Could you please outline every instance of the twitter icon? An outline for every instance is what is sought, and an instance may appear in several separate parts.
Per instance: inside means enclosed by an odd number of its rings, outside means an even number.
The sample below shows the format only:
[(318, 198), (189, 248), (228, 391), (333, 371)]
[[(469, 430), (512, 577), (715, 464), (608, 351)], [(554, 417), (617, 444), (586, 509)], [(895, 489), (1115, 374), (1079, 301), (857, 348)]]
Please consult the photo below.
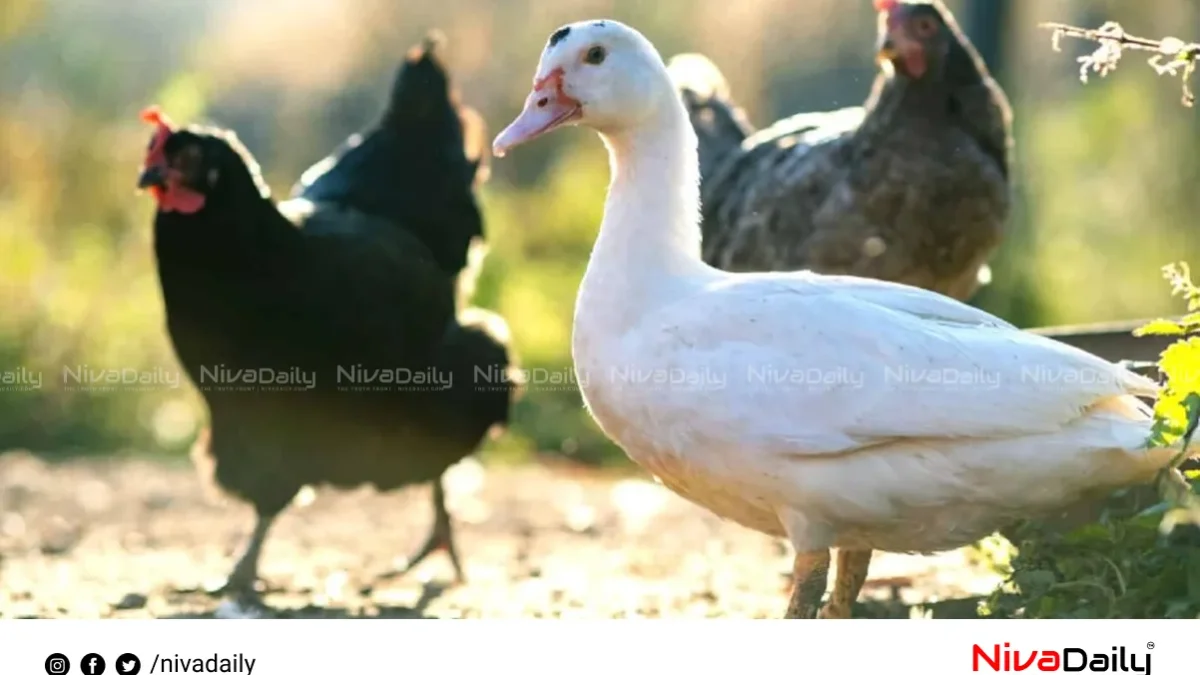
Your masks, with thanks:
[(140, 660), (134, 653), (123, 653), (116, 661), (116, 675), (136, 675), (140, 672), (141, 666)]

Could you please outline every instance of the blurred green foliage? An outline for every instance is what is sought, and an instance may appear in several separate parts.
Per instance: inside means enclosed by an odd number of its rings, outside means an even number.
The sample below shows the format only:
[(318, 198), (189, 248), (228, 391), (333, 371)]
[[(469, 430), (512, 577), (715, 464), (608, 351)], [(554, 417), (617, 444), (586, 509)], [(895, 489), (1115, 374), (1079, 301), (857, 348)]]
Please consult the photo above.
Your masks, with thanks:
[(991, 616), (1029, 618), (1200, 618), (1200, 486), (1194, 483), (1200, 471), (1177, 471), (1183, 464), (1200, 414), (1200, 340), (1191, 336), (1200, 331), (1200, 289), (1193, 284), (1187, 264), (1183, 263), (1162, 268), (1173, 294), (1184, 298), (1189, 314), (1179, 319), (1155, 319), (1134, 334), (1179, 336), (1154, 365), (1166, 377), (1162, 393), (1155, 403), (1155, 424), (1146, 445), (1161, 448), (1180, 447), (1175, 463), (1160, 473), (1157, 483), (1158, 501), (1150, 506), (1138, 502), (1148, 497), (1135, 490), (1121, 490), (1102, 503), (1097, 517), (1067, 531), (1048, 521), (1025, 522), (1009, 533), (1017, 547), (1015, 553), (1005, 547), (981, 545), (977, 548), (999, 569), (1007, 573), (1009, 581), (996, 591), (982, 609)]
[(1048, 531), (1031, 524), (1022, 531), (1017, 553), (1012, 557), (1010, 582), (996, 592), (984, 608), (991, 616), (1022, 618), (1200, 618), (1200, 553), (1194, 529), (1185, 536), (1165, 537), (1161, 534), (1162, 511), (1157, 509), (1139, 514), (1108, 513), (1103, 522), (1090, 524), (1066, 533)]
[[(179, 122), (209, 121), (234, 128), (259, 159), (277, 196), (282, 196), (302, 170), (376, 115), (399, 58), (431, 26), (447, 32), (449, 60), (466, 103), (479, 108), (495, 132), (517, 112), (547, 34), (566, 21), (605, 15), (636, 25), (653, 38), (665, 55), (690, 49), (709, 53), (723, 69), (753, 122), (762, 125), (791, 112), (859, 104), (873, 77), (874, 16), (869, 2), (754, 0), (733, 8), (715, 0), (594, 0), (428, 3), (374, 0), (172, 0), (158, 4), (138, 0), (7, 0), (0, 9), (0, 450), (22, 446), (40, 452), (176, 451), (186, 447), (204, 415), (200, 399), (187, 385), (103, 388), (65, 386), (62, 367), (177, 369), (165, 332), (150, 240), (152, 207), (132, 186), (149, 131), (136, 120), (139, 108), (156, 101)], [(1053, 53), (1036, 21), (1053, 19), (1092, 24), (1087, 2), (1018, 0), (1002, 34), (1011, 55), (1003, 79), (1016, 105), (1021, 202), (989, 286), (977, 303), (1023, 325), (1109, 319), (1170, 312), (1154, 273), (1162, 261), (1199, 253), (1197, 157), (1190, 149), (1198, 128), (1195, 113), (1179, 107), (1174, 87), (1133, 68), (1082, 88), (1069, 55)], [(475, 301), (506, 316), (524, 366), (552, 373), (570, 373), (570, 329), (575, 293), (600, 216), (607, 177), (607, 161), (596, 138), (580, 130), (540, 141), (493, 165), (493, 179), (482, 190), (491, 249)], [(624, 460), (589, 420), (572, 382), (532, 383), (518, 407), (513, 432), (493, 450), (515, 458), (537, 451), (564, 453), (593, 463)], [(1139, 34), (1157, 34), (1199, 15), (1187, 0), (1165, 0), (1136, 9), (1110, 4), (1106, 12)], [(40, 374), (40, 387), (21, 381)]]

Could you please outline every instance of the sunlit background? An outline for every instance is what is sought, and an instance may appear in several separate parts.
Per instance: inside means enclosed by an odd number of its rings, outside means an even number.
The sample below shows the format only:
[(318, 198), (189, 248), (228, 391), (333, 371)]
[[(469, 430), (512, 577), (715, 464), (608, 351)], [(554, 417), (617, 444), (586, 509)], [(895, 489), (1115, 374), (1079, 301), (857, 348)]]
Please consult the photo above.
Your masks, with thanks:
[[(152, 204), (133, 189), (147, 136), (137, 111), (155, 101), (181, 122), (206, 121), (234, 128), (262, 165), (276, 196), (284, 196), (301, 172), (350, 134), (375, 121), (400, 58), (430, 27), (448, 35), (446, 54), (464, 101), (482, 112), (493, 134), (517, 113), (548, 32), (568, 21), (607, 15), (639, 27), (667, 56), (680, 51), (704, 51), (723, 69), (754, 124), (761, 126), (790, 113), (861, 104), (873, 77), (874, 13), (867, 0), (441, 0), (5, 0), (0, 6), (0, 367), (50, 373), (40, 388), (0, 388), (0, 449), (26, 449), (36, 453), (183, 453), (203, 422), (203, 406), (187, 384), (134, 391), (71, 391), (55, 375), (64, 363), (177, 371), (165, 331), (151, 244)], [(978, 0), (949, 3), (1014, 102), (1020, 201), (994, 269), (994, 282), (975, 302), (1023, 326), (1150, 316), (1177, 310), (1159, 275), (1159, 266), (1175, 260), (1200, 260), (1197, 111), (1180, 106), (1179, 81), (1154, 75), (1135, 52), (1112, 77), (1081, 85), (1075, 60), (1088, 47), (1068, 40), (1057, 55), (1039, 21), (1063, 21), (1094, 27), (1112, 18), (1139, 36), (1200, 36), (1200, 6), (1188, 0), (1139, 3), (1083, 0)], [(506, 316), (524, 365), (567, 372), (574, 294), (600, 217), (608, 168), (599, 142), (589, 133), (573, 131), (539, 141), (494, 165), (482, 195), (491, 250), (475, 301)], [(532, 386), (518, 407), (513, 433), (486, 449), (490, 457), (519, 460), (537, 453), (560, 453), (592, 464), (626, 461), (591, 425), (572, 386)]]

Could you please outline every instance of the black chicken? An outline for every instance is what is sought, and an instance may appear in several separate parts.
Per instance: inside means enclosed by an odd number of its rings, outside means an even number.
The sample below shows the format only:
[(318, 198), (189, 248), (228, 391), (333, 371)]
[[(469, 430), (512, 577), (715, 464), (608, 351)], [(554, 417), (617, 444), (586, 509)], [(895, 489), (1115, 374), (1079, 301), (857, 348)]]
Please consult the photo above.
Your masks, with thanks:
[(978, 288), (981, 268), (999, 244), (1010, 208), (1011, 112), (1005, 96), (949, 12), (939, 1), (875, 0), (879, 15), (878, 52), (882, 70), (864, 107), (793, 116), (755, 134), (730, 99), (720, 70), (700, 54), (676, 56), (670, 66), (700, 140), (704, 259), (712, 265), (733, 271), (807, 270), (879, 278), (927, 288), (963, 300)]
[[(273, 520), (305, 484), (373, 485), (382, 490), (433, 480), (436, 523), (422, 551), (410, 557), (409, 569), (439, 547), (448, 550), (458, 577), (462, 577), (440, 479), (446, 468), (473, 452), (489, 431), (507, 423), (513, 388), (505, 375), (509, 366), (506, 327), (500, 317), (476, 311), (461, 321), (455, 317), (453, 278), (414, 232), (431, 231), (446, 221), (446, 208), (467, 216), (466, 228), (481, 228), (473, 192), (476, 162), (464, 152), (462, 130), (452, 107), (453, 124), (432, 116), (396, 131), (414, 138), (402, 144), (407, 162), (378, 185), (397, 195), (390, 213), (380, 216), (357, 208), (356, 196), (293, 210), (289, 220), (271, 199), (254, 160), (231, 132), (197, 127), (177, 129), (154, 109), (145, 118), (156, 125), (139, 184), (156, 196), (155, 247), (169, 330), (178, 357), (210, 407), (210, 442), (198, 447), (197, 459), (223, 489), (255, 506), (258, 522), (224, 589), (243, 599), (253, 599), (262, 544)], [(447, 92), (418, 79), (405, 97), (429, 105)]]
[[(306, 218), (310, 228), (315, 221), (339, 221), (351, 213), (386, 220), (420, 240), (446, 275), (454, 279), (460, 305), (468, 301), (485, 252), (482, 214), (469, 188), (487, 180), (488, 139), (483, 117), (460, 101), (441, 56), (446, 38), (435, 30), (408, 53), (397, 74), (379, 123), (363, 134), (353, 135), (330, 155), (306, 170), (280, 209), (294, 220)], [(478, 307), (462, 307), (444, 337), (448, 348), (467, 354), (469, 358), (449, 361), (459, 381), (493, 378), (484, 391), (469, 390), (455, 404), (472, 420), (490, 420), (495, 424), (506, 423), (514, 389), (508, 368), (516, 362), (507, 350), (508, 328), (502, 317)], [(448, 549), (460, 580), (462, 574), (449, 531), (449, 521), (440, 484), (435, 484), (434, 501), (437, 529), (422, 549), (410, 559), (408, 567), (416, 565), (439, 546)], [(488, 429), (468, 424), (468, 433), (476, 433), (475, 445)], [(397, 189), (398, 181), (411, 185), (414, 189)], [(428, 180), (428, 172), (442, 176), (441, 180)], [(414, 205), (419, 203), (419, 217), (414, 217)]]
[[(441, 33), (433, 32), (409, 53), (396, 78), (387, 105), (378, 122), (366, 132), (352, 136), (325, 159), (306, 170), (292, 190), (292, 197), (322, 203), (350, 205), (362, 212), (402, 224), (429, 247), (441, 267), (456, 278), (469, 266), (474, 273), (482, 257), (470, 255), (472, 243), (483, 241), (482, 216), (475, 201), (461, 199), (460, 182), (427, 184), (428, 192), (401, 190), (394, 187), (397, 180), (412, 180), (412, 175), (431, 171), (462, 174), (464, 181), (484, 182), (487, 174), (487, 133), (480, 114), (459, 102), (440, 56), (445, 40)], [(412, 200), (421, 200), (428, 209), (428, 217), (415, 221), (409, 217)], [(461, 161), (464, 147), (469, 161)]]

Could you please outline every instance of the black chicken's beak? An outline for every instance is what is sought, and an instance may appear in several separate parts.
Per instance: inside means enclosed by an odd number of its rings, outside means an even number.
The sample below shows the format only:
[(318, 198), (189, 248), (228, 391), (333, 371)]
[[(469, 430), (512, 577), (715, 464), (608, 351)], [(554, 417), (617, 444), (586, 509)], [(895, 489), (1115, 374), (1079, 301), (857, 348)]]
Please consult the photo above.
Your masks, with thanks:
[(145, 168), (139, 177), (138, 184), (138, 189), (146, 189), (150, 187), (155, 186), (162, 188), (166, 188), (166, 174), (164, 170), (161, 166), (153, 165)]
[(894, 60), (900, 55), (894, 41), (890, 36), (885, 36), (879, 43), (877, 51), (877, 62), (890, 61)]

